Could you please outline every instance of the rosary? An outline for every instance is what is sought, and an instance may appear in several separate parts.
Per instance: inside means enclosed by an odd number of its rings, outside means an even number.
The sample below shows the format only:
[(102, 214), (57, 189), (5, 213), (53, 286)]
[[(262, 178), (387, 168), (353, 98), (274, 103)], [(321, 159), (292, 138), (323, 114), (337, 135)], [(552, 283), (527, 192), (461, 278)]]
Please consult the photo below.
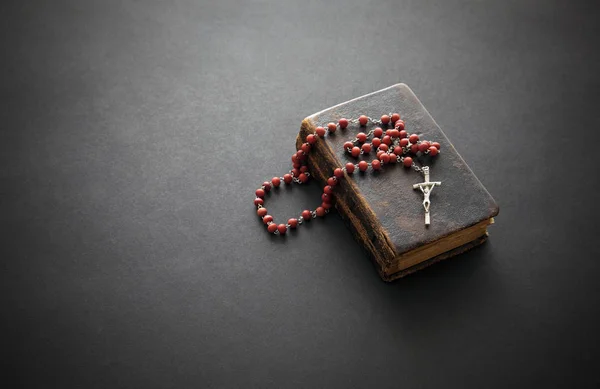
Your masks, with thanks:
[[(328, 213), (332, 205), (334, 189), (346, 175), (351, 175), (357, 169), (363, 173), (370, 168), (374, 171), (380, 171), (385, 164), (402, 163), (404, 167), (411, 168), (424, 175), (424, 182), (413, 185), (413, 189), (420, 189), (424, 196), (425, 225), (430, 225), (430, 194), (435, 186), (440, 186), (442, 182), (435, 182), (429, 181), (429, 166), (418, 167), (410, 155), (415, 156), (419, 153), (434, 156), (439, 154), (440, 146), (439, 142), (421, 141), (418, 135), (414, 134), (409, 135), (405, 129), (405, 123), (396, 112), (388, 115), (383, 115), (379, 121), (363, 115), (356, 119), (350, 120), (343, 118), (336, 123), (328, 123), (326, 127), (317, 127), (314, 134), (309, 134), (299, 150), (290, 157), (294, 168), (282, 177), (274, 177), (269, 181), (265, 181), (260, 188), (256, 190), (254, 203), (257, 208), (257, 214), (266, 226), (269, 233), (283, 235), (290, 229), (294, 229), (305, 222), (317, 217), (323, 217)], [(329, 133), (335, 133), (339, 129), (344, 130), (351, 124), (366, 127), (368, 123), (379, 126), (367, 132), (359, 132), (353, 140), (345, 142), (344, 151), (356, 159), (361, 155), (368, 154), (375, 148), (376, 156), (370, 163), (363, 160), (356, 164), (349, 162), (343, 167), (334, 169), (333, 176), (329, 177), (321, 198), (322, 204), (314, 210), (304, 210), (299, 218), (290, 218), (286, 224), (277, 224), (264, 206), (264, 200), (267, 193), (273, 188), (278, 188), (282, 181), (286, 184), (302, 184), (307, 182), (310, 176), (307, 165), (307, 158), (313, 145)], [(392, 127), (385, 131), (385, 136), (382, 127)]]

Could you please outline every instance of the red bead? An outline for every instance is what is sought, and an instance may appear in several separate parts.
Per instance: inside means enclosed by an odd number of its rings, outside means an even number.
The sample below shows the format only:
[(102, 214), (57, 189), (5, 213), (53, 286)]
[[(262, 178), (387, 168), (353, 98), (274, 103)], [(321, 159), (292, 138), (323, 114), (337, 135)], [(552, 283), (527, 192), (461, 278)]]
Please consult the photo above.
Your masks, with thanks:
[(378, 128), (375, 128), (373, 133), (374, 137), (380, 137), (378, 138), (382, 137), (383, 133), (383, 131), (380, 127), (376, 127)]
[(261, 208), (257, 209), (257, 214), (259, 217), (263, 217), (267, 215), (267, 209), (263, 207), (264, 208)]
[(405, 122), (401, 120), (399, 120), (395, 122), (395, 128), (402, 131), (403, 130), (405, 129)]
[(321, 207), (327, 210), (331, 208), (332, 206), (332, 204), (331, 203), (327, 203), (323, 202), (321, 205)]
[(396, 123), (400, 118), (400, 115), (397, 113), (393, 113), (391, 117), (391, 121), (392, 123)]
[(377, 137), (374, 137), (371, 142), (372, 146), (376, 148), (381, 144), (381, 139)]
[(308, 166), (304, 165), (299, 168), (300, 173), (306, 173), (308, 170)]
[(436, 156), (439, 152), (438, 148), (437, 148), (434, 146), (430, 146), (429, 148), (429, 152), (431, 156)]
[(273, 217), (271, 215), (267, 215), (263, 217), (263, 220), (262, 218), (264, 224), (268, 224), (268, 223), (273, 221)]
[(321, 197), (322, 197), (322, 201), (327, 203), (330, 202), (331, 202), (331, 196), (325, 193), (323, 193)]
[(403, 165), (406, 167), (411, 167), (413, 162), (412, 158), (410, 157), (405, 157), (403, 161)]
[(292, 165), (294, 169), (300, 169), (303, 165), (299, 162), (295, 162), (297, 163), (293, 163)]
[(343, 177), (344, 173), (342, 169), (340, 168), (336, 168), (334, 171), (334, 176), (338, 178), (339, 178)]
[(307, 182), (309, 178), (306, 174), (302, 173), (298, 176), (298, 178), (302, 183), (306, 183)]
[(352, 174), (354, 172), (355, 168), (354, 164), (350, 163), (345, 164), (346, 170), (348, 174)]
[(292, 174), (294, 177), (298, 177), (300, 174), (300, 172), (298, 168), (294, 168), (293, 170), (292, 168)]
[(333, 192), (333, 188), (331, 186), (327, 185), (326, 187), (325, 185), (323, 192), (327, 194), (332, 194)]
[(297, 158), (297, 153), (295, 153), (291, 156), (291, 160), (293, 164), (295, 164), (299, 163), (298, 159)]
[(268, 225), (267, 229), (269, 233), (274, 233), (277, 229), (277, 225), (273, 223)]
[(387, 144), (382, 144), (379, 146), (379, 150), (382, 151), (387, 152), (389, 148)]
[(400, 139), (399, 144), (402, 147), (406, 147), (408, 145), (409, 141), (408, 139), (404, 138), (402, 139)]
[(391, 118), (387, 115), (383, 115), (382, 114), (381, 119), (382, 124), (387, 125), (389, 123), (390, 119)]
[(372, 148), (370, 143), (364, 143), (361, 147), (361, 148), (364, 153), (370, 153)]
[(264, 200), (261, 198), (257, 197), (256, 199), (255, 197), (254, 204), (255, 206), (262, 205), (264, 204)]
[(393, 130), (391, 129), (387, 129), (385, 132), (385, 133), (387, 136), (391, 136)]
[(349, 123), (347, 119), (343, 118), (341, 118), (338, 123), (341, 129), (345, 129), (348, 125)]
[(296, 157), (297, 161), (304, 161), (306, 159), (306, 155), (304, 154), (302, 150), (298, 150), (296, 154)]
[(291, 174), (284, 174), (283, 179), (284, 177), (284, 183), (289, 184), (293, 181), (293, 178)]
[(304, 210), (301, 214), (302, 218), (306, 221), (310, 221), (312, 217), (311, 211), (307, 210)]
[(409, 139), (410, 143), (414, 143), (413, 144), (418, 142), (419, 138), (419, 136), (415, 134), (411, 134), (413, 135), (410, 135)]
[(366, 141), (367, 137), (367, 135), (365, 133), (361, 132), (357, 134), (356, 137), (358, 140), (358, 141), (362, 143)]
[(274, 187), (279, 187), (281, 183), (281, 179), (278, 177), (273, 177), (271, 181)]
[[(372, 168), (375, 170), (380, 170), (381, 168), (381, 162), (378, 160), (373, 160), (371, 163)], [(384, 155), (386, 155), (385, 153)]]
[(429, 149), (430, 145), (429, 142), (425, 141), (422, 141), (418, 146), (419, 151), (424, 152)]
[(334, 177), (330, 177), (329, 179), (328, 177), (327, 183), (328, 185), (334, 187), (332, 186), (336, 186), (338, 182), (336, 178)]
[(301, 149), (304, 153), (308, 154), (309, 153), (311, 149), (311, 145), (309, 143), (304, 143), (301, 147)]
[(265, 183), (264, 181), (262, 185), (264, 188), (265, 192), (270, 192), (271, 188), (271, 184), (269, 182), (265, 181)]
[(390, 136), (387, 135), (383, 137), (382, 142), (387, 145), (390, 145), (392, 142), (392, 140)]
[(390, 153), (389, 156), (390, 158), (389, 163), (392, 163), (393, 164), (397, 162), (397, 155), (394, 153)]
[(334, 123), (330, 122), (330, 124), (329, 122), (327, 126), (329, 131), (329, 132), (334, 133), (336, 131), (337, 127), (338, 126)]
[(390, 159), (390, 158), (389, 154), (385, 153), (383, 153), (380, 157), (379, 159), (385, 164), (389, 163)]
[(393, 138), (399, 138), (400, 134), (400, 131), (396, 130), (398, 129), (394, 129), (390, 131), (390, 136)]
[(358, 164), (359, 170), (364, 172), (365, 171), (368, 169), (368, 163), (365, 161), (360, 161)]
[(435, 147), (439, 150), (441, 147), (440, 143), (436, 142), (432, 142), (432, 144), (431, 145)]
[(324, 137), (325, 133), (325, 129), (322, 127), (317, 127), (315, 130), (316, 134), (320, 137)]
[(257, 197), (262, 198), (265, 196), (265, 191), (262, 189), (257, 189), (255, 193)]
[(399, 132), (399, 136), (401, 139), (406, 138), (407, 138), (408, 134), (407, 131), (403, 130), (402, 130), (400, 131)]
[(398, 146), (396, 146), (393, 151), (394, 154), (398, 155), (402, 155), (403, 153), (402, 147)]
[(348, 141), (344, 143), (344, 150), (351, 149), (355, 146), (354, 145), (352, 142)]
[(309, 134), (306, 139), (309, 144), (312, 144), (316, 143), (317, 139), (317, 137), (313, 134)]
[(326, 213), (324, 208), (323, 207), (319, 207), (314, 211), (316, 211), (316, 215), (319, 217), (321, 217), (325, 216)]
[(287, 223), (288, 224), (291, 226), (289, 227), (293, 229), (297, 228), (298, 222), (298, 220), (294, 218), (290, 218)]
[(418, 145), (416, 144), (412, 144), (410, 148), (410, 151), (414, 154), (416, 154), (418, 151)]
[(367, 116), (363, 115), (362, 114), (359, 118), (359, 123), (361, 126), (365, 126), (368, 122), (368, 120)]
[(351, 151), (351, 155), (354, 157), (358, 157), (360, 154), (361, 149), (360, 148), (355, 146), (356, 147), (353, 147)]
[(286, 231), (287, 233), (287, 228), (285, 224), (279, 224), (277, 227), (278, 232), (279, 230), (280, 235), (285, 235)]

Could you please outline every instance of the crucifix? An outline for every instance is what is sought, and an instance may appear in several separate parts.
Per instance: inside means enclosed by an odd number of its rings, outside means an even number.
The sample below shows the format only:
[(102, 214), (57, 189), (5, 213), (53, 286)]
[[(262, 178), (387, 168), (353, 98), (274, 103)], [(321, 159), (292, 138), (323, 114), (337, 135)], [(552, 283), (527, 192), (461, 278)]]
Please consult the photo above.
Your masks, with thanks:
[(431, 192), (435, 186), (441, 186), (441, 182), (429, 182), (429, 167), (425, 166), (422, 168), (424, 176), (424, 182), (417, 184), (413, 184), (413, 189), (420, 189), (424, 195), (424, 199), (423, 204), (425, 211), (425, 225), (430, 225), (430, 214), (429, 210), (430, 206), (430, 196)]

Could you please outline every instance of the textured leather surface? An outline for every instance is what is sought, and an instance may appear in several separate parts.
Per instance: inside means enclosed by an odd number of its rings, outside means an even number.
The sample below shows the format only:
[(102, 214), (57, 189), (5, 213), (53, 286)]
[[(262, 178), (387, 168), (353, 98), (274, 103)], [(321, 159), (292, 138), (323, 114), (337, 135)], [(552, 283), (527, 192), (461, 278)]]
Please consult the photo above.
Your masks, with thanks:
[[(355, 118), (362, 114), (378, 119), (383, 113), (398, 112), (406, 123), (406, 130), (410, 133), (416, 133), (423, 139), (440, 142), (442, 151), (437, 157), (421, 156), (414, 159), (419, 166), (430, 166), (430, 181), (442, 181), (442, 186), (434, 188), (431, 195), (431, 224), (427, 227), (424, 223), (423, 194), (411, 186), (424, 180), (422, 175), (399, 164), (385, 165), (380, 172), (357, 172), (352, 175), (360, 196), (366, 200), (397, 255), (434, 241), (497, 215), (498, 205), (460, 156), (434, 120), (409, 87), (404, 84), (399, 84), (335, 106), (308, 117), (315, 125), (325, 125), (342, 117)], [(343, 144), (361, 131), (366, 132), (376, 126), (368, 124), (366, 128), (352, 125), (324, 138), (341, 167), (348, 161), (358, 161), (343, 151)], [(363, 222), (366, 230), (373, 230), (372, 221), (362, 215), (357, 220)], [(358, 158), (369, 161), (376, 157), (372, 152)], [(382, 237), (372, 236), (373, 241)], [(351, 197), (351, 192), (343, 192)], [(348, 197), (345, 202), (353, 202)], [(344, 219), (349, 217), (342, 212)]]

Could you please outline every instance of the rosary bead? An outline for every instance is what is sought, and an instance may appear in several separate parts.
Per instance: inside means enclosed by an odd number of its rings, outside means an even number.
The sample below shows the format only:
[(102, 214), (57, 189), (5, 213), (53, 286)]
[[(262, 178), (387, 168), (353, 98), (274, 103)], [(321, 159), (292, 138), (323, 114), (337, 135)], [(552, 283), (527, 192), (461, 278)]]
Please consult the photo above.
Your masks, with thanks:
[(361, 147), (361, 148), (364, 153), (370, 153), (372, 148), (370, 143), (364, 143)]
[(265, 196), (265, 191), (262, 189), (257, 189), (255, 193), (257, 197), (262, 198)]
[(330, 177), (329, 179), (328, 177), (327, 183), (328, 185), (334, 187), (332, 186), (336, 186), (338, 182), (336, 178), (334, 177)]
[(381, 139), (377, 137), (374, 137), (371, 142), (372, 146), (376, 148), (381, 144)]
[(300, 169), (303, 165), (299, 162), (295, 162), (297, 163), (293, 163), (292, 165), (294, 169)]
[(295, 218), (290, 218), (287, 223), (288, 225), (289, 223), (290, 228), (294, 229), (297, 228), (298, 222), (299, 221)]
[(382, 151), (387, 152), (389, 148), (387, 144), (384, 143), (379, 146), (379, 150)]
[(439, 152), (438, 148), (437, 148), (434, 146), (430, 146), (429, 148), (429, 152), (431, 156), (436, 156)]
[(304, 143), (301, 147), (301, 149), (303, 152), (308, 154), (309, 153), (311, 149), (311, 145), (308, 143)]
[(347, 119), (345, 118), (341, 118), (338, 123), (341, 129), (345, 129), (348, 125), (349, 123)]
[(294, 177), (298, 177), (300, 174), (300, 172), (298, 168), (294, 168), (293, 170), (292, 168), (292, 173), (291, 173)]
[(265, 183), (264, 181), (262, 185), (264, 188), (265, 192), (270, 192), (271, 188), (271, 184), (269, 182), (265, 181)]
[(319, 207), (314, 211), (316, 211), (316, 215), (319, 217), (321, 217), (325, 216), (326, 212), (325, 214), (325, 209), (323, 207)]
[(262, 218), (264, 224), (268, 224), (273, 221), (273, 217), (271, 215), (267, 215), (263, 217), (263, 220)]
[(284, 179), (284, 183), (289, 184), (293, 181), (293, 176), (290, 174), (284, 174), (283, 179)]
[(296, 154), (296, 157), (297, 161), (304, 161), (306, 159), (306, 155), (304, 154), (302, 150), (298, 150)]
[(337, 129), (337, 125), (335, 123), (331, 122), (330, 123), (329, 122), (327, 126), (329, 131), (329, 132), (334, 133), (335, 133), (336, 129)]
[(402, 138), (404, 139), (400, 139), (399, 143), (400, 147), (405, 147), (409, 144), (409, 140), (406, 138)]
[(419, 151), (423, 152), (423, 153), (427, 150), (428, 150), (430, 146), (429, 142), (425, 141), (423, 141), (418, 145)]
[(310, 221), (312, 217), (311, 211), (307, 210), (304, 210), (301, 214), (302, 217), (304, 221)]
[(300, 176), (299, 174), (298, 178), (302, 183), (306, 183), (307, 182), (309, 178), (306, 174), (302, 173), (300, 173)]
[(360, 161), (358, 164), (359, 170), (364, 172), (365, 171), (368, 169), (368, 163), (365, 161)]
[(377, 151), (376, 155), (378, 159), (382, 156), (380, 155), (383, 155), (385, 152), (381, 150), (380, 150), (378, 151)]
[(393, 151), (394, 154), (398, 155), (402, 155), (403, 153), (402, 147), (398, 146), (396, 146)]
[(440, 143), (436, 142), (433, 142), (430, 144), (439, 150), (441, 147)]
[(411, 167), (413, 162), (412, 158), (410, 157), (405, 157), (403, 161), (403, 165), (406, 167)]
[(385, 132), (385, 135), (390, 136), (391, 136), (391, 131), (392, 131), (391, 129), (387, 129)]
[(323, 202), (321, 205), (321, 207), (325, 209), (326, 210), (330, 209), (332, 206), (332, 204), (331, 203), (327, 203)]
[(351, 149), (355, 146), (354, 145), (352, 142), (348, 141), (344, 143), (344, 150)]
[(401, 139), (409, 137), (408, 136), (408, 135), (407, 131), (404, 130), (400, 130), (399, 132), (399, 136)]
[(383, 143), (386, 145), (390, 145), (392, 142), (391, 136), (387, 135), (383, 137), (382, 142)]
[(317, 139), (315, 135), (313, 134), (309, 134), (306, 139), (309, 144), (313, 144), (316, 143)]
[(399, 138), (400, 134), (400, 132), (396, 129), (394, 129), (390, 131), (390, 136), (393, 138)]
[(331, 201), (331, 197), (327, 193), (323, 193), (322, 196), (322, 201), (326, 203), (332, 202)]
[(395, 122), (395, 128), (401, 131), (405, 129), (405, 122), (403, 120), (399, 120)]
[(397, 155), (394, 153), (390, 153), (389, 156), (390, 158), (389, 163), (393, 164), (397, 162)]
[(255, 206), (262, 205), (264, 204), (264, 200), (261, 198), (257, 197), (256, 199), (255, 197), (254, 204)]
[(385, 164), (389, 163), (390, 159), (390, 158), (389, 154), (385, 153), (383, 153), (380, 157), (381, 162), (383, 162)]
[(417, 144), (412, 144), (410, 147), (410, 151), (414, 154), (416, 154), (418, 152), (419, 148)]
[(271, 181), (274, 187), (279, 187), (281, 183), (281, 179), (278, 177), (273, 177)]
[[(380, 170), (381, 168), (381, 162), (378, 160), (373, 160), (371, 163), (372, 168), (375, 170)], [(385, 155), (387, 154), (382, 154)]]
[(383, 130), (379, 127), (378, 127), (374, 129), (373, 136), (376, 137), (381, 138), (383, 134)]
[(365, 133), (361, 132), (357, 134), (356, 137), (357, 138), (359, 142), (364, 143), (366, 141), (367, 137), (367, 135)]
[(304, 165), (302, 165), (299, 169), (300, 173), (306, 173), (308, 170), (308, 166)]
[(397, 113), (393, 113), (391, 117), (391, 122), (395, 124), (399, 119), (400, 121), (400, 115)]
[(322, 127), (317, 127), (315, 130), (316, 134), (320, 137), (323, 138), (325, 134), (325, 129)]
[(279, 230), (280, 235), (285, 235), (287, 228), (285, 224), (279, 224), (277, 227), (278, 232)]
[(368, 122), (368, 117), (364, 115), (361, 115), (359, 118), (359, 124), (362, 126), (366, 126), (366, 125)]
[(336, 168), (334, 171), (334, 176), (338, 178), (340, 178), (344, 176), (344, 173), (342, 169), (340, 168)]
[(354, 164), (350, 163), (346, 163), (345, 167), (348, 174), (352, 174), (354, 172), (355, 168)]
[(418, 142), (419, 138), (419, 136), (415, 134), (411, 134), (413, 135), (410, 135), (409, 139), (410, 143), (413, 143), (414, 144)]
[(267, 209), (263, 207), (264, 208), (261, 208), (257, 209), (257, 214), (259, 217), (263, 217), (267, 215)]
[(357, 158), (360, 154), (361, 149), (360, 148), (355, 146), (355, 147), (352, 148), (351, 155), (356, 158), (356, 156)]
[(387, 125), (389, 123), (390, 119), (391, 118), (387, 115), (383, 115), (382, 114), (381, 119), (382, 124)]
[(267, 229), (269, 233), (274, 233), (277, 229), (277, 225), (273, 223), (267, 226)]
[(326, 187), (325, 185), (323, 192), (326, 194), (332, 194), (333, 192), (333, 188), (331, 186), (327, 185)]
[(297, 153), (295, 153), (291, 156), (291, 160), (293, 164), (295, 164), (299, 163), (298, 159), (297, 158)]

